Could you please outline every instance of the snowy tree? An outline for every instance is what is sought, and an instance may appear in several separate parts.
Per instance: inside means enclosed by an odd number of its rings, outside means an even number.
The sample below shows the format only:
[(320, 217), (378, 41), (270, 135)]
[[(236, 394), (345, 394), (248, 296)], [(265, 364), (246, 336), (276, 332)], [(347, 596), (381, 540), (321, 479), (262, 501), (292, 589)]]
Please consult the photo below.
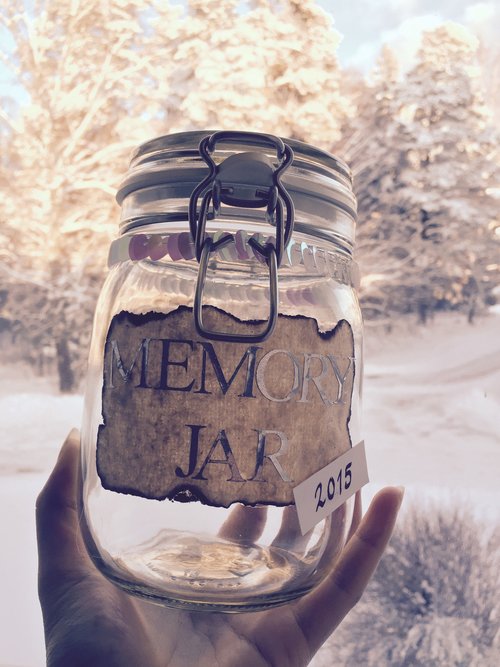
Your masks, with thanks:
[(418, 214), (412, 216), (416, 232), (424, 242), (428, 241), (427, 263), (422, 263), (437, 298), (452, 300), (453, 291), (458, 291), (472, 313), (475, 298), (482, 299), (483, 277), (487, 265), (493, 261), (491, 225), (496, 223), (497, 203), (487, 192), (497, 181), (499, 175), (496, 149), (498, 137), (492, 130), (489, 113), (477, 88), (479, 70), (476, 59), (477, 41), (461, 27), (453, 24), (446, 24), (424, 36), (417, 66), (409, 73), (400, 114), (407, 113), (406, 123), (411, 125), (416, 141), (414, 148), (408, 154), (407, 172), (403, 171), (403, 179), (415, 185), (408, 191), (405, 206)]
[[(113, 200), (117, 180), (131, 148), (148, 135), (140, 122), (130, 123), (130, 117), (138, 119), (154, 115), (155, 111), (148, 107), (148, 63), (144, 54), (145, 45), (140, 46), (142, 1), (134, 0), (115, 0), (105, 3), (98, 1), (47, 0), (36, 3), (29, 12), (22, 2), (3, 4), (1, 18), (14, 41), (14, 48), (7, 59), (30, 101), (16, 118), (4, 117), (11, 131), (2, 179), (9, 196), (5, 199), (2, 213), (8, 228), (19, 227), (23, 234), (24, 253), (33, 269), (43, 269), (55, 262), (58, 270), (67, 271), (72, 261), (101, 262), (105, 245), (100, 243), (101, 238), (108, 239), (115, 227), (116, 211)], [(18, 224), (19, 202), (22, 202), (24, 225)], [(13, 170), (17, 178), (10, 178)], [(88, 252), (89, 241), (93, 252)]]
[(387, 195), (399, 187), (398, 179), (403, 157), (401, 148), (409, 139), (404, 127), (398, 122), (395, 116), (400, 91), (398, 62), (395, 54), (388, 46), (384, 46), (378, 59), (370, 85), (360, 84), (357, 99), (358, 109), (354, 119), (347, 123), (342, 140), (336, 150), (347, 159), (353, 170), (355, 192), (358, 200), (359, 218), (356, 242), (356, 253), (362, 272), (362, 304), (367, 318), (388, 318), (391, 308), (389, 295), (383, 290), (389, 285), (399, 284), (405, 280), (409, 257), (404, 224), (396, 203)]
[(346, 621), (339, 634), (330, 643), (330, 656), (338, 650), (343, 654), (346, 664), (409, 667), (471, 667), (493, 667), (500, 659), (498, 640), (500, 629), (500, 606), (499, 555), (494, 540), (488, 540), (486, 528), (462, 507), (430, 506), (412, 509), (397, 529), (369, 587), (355, 613)]
[[(341, 93), (341, 74), (336, 55), (341, 36), (334, 30), (331, 18), (314, 0), (254, 0), (246, 4), (232, 0), (189, 0), (187, 14), (178, 26), (177, 36), (171, 45), (175, 67), (172, 80), (165, 84), (172, 93), (166, 104), (166, 115), (170, 129), (223, 128), (259, 131), (295, 138), (328, 148), (340, 138), (340, 127), (350, 108), (349, 100)], [(160, 28), (156, 37), (161, 38)]]
[(477, 42), (465, 29), (454, 24), (446, 24), (424, 35), (417, 63), (404, 80), (398, 82), (393, 58), (387, 50), (382, 55), (378, 77), (370, 88), (358, 119), (355, 124), (346, 150), (354, 166), (360, 206), (359, 257), (364, 271), (365, 303), (371, 304), (381, 312), (419, 310), (424, 320), (428, 308), (432, 306), (466, 304), (471, 318), (489, 287), (487, 269), (494, 266), (498, 247), (495, 243), (496, 203), (490, 193), (498, 178), (498, 158), (495, 152), (496, 138), (477, 87), (478, 71), (475, 56)]
[(8, 308), (36, 349), (54, 345), (58, 351), (61, 388), (70, 389), (73, 384), (73, 372), (68, 362), (73, 354), (81, 361), (86, 355), (86, 337), (90, 329), (89, 315), (92, 311), (98, 279), (102, 276), (108, 244), (118, 222), (114, 194), (131, 148), (149, 135), (143, 120), (159, 114), (150, 95), (149, 63), (143, 41), (144, 3), (134, 0), (111, 0), (105, 4), (97, 0), (50, 0), (28, 3), (1, 2), (0, 19), (13, 45), (4, 54), (4, 60), (29, 101), (16, 113), (3, 113), (4, 149), (0, 172), (0, 182), (5, 193), (0, 206), (2, 252), (0, 268), (2, 279), (11, 285)]
[(0, 183), (7, 194), (0, 204), (1, 238), (0, 272), (10, 291), (4, 311), (37, 350), (57, 349), (63, 389), (71, 387), (74, 373), (67, 361), (75, 357), (79, 369), (83, 368), (92, 309), (102, 276), (109, 241), (115, 233), (118, 214), (113, 197), (132, 147), (159, 134), (202, 127), (251, 129), (292, 136), (329, 147), (339, 135), (339, 129), (348, 107), (339, 91), (340, 73), (335, 53), (340, 38), (327, 15), (313, 0), (256, 0), (244, 6), (235, 0), (189, 0), (186, 8), (158, 0), (40, 0), (35, 2), (0, 0), (0, 19), (13, 45), (5, 50), (2, 57), (30, 101), (16, 112), (1, 112), (3, 151), (0, 167)]

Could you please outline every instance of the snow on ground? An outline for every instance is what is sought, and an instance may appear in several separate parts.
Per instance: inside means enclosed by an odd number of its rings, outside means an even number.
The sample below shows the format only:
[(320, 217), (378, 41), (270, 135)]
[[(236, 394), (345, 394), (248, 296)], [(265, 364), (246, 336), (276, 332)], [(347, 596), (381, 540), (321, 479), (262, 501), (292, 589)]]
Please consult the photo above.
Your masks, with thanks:
[[(467, 500), (480, 518), (497, 519), (500, 514), (500, 492), (497, 481), (500, 458), (500, 313), (492, 314), (471, 326), (457, 316), (442, 316), (425, 328), (406, 325), (404, 329), (390, 335), (367, 329), (365, 350), (364, 429), (371, 483), (364, 491), (365, 502), (384, 484), (404, 484), (407, 488), (407, 501), (421, 503), (430, 499)], [(39, 667), (44, 664), (42, 623), (36, 595), (36, 550), (34, 516), (35, 499), (53, 465), (61, 443), (71, 427), (80, 423), (82, 404), (81, 396), (59, 396), (53, 379), (34, 378), (27, 369), (17, 365), (0, 369), (0, 517), (3, 537), (0, 555), (0, 567), (3, 574), (3, 592), (0, 602), (0, 667)]]
[(408, 496), (421, 499), (422, 495), (457, 500), (470, 500), (479, 515), (499, 517), (500, 511), (500, 490), (497, 485), (500, 457), (500, 315), (493, 314), (470, 327), (458, 316), (442, 317), (427, 327), (414, 327), (410, 333), (387, 336), (367, 333), (363, 419), (370, 476), (374, 484), (396, 483), (406, 485)]
[[(42, 472), (52, 468), (62, 441), (73, 425), (80, 425), (83, 401), (81, 396), (62, 396), (50, 393), (35, 392), (26, 389), (22, 392), (6, 395), (0, 388), (0, 475), (19, 473)], [(0, 385), (4, 385), (1, 379)]]
[(42, 623), (37, 594), (37, 572), (35, 522), (34, 510), (36, 497), (56, 459), (60, 445), (71, 428), (81, 422), (82, 400), (80, 396), (58, 396), (55, 381), (35, 377), (24, 367), (17, 365), (0, 368), (0, 523), (2, 535), (2, 547), (0, 553), (0, 569), (3, 573), (2, 595), (0, 601), (0, 666), (42, 667), (45, 663)]

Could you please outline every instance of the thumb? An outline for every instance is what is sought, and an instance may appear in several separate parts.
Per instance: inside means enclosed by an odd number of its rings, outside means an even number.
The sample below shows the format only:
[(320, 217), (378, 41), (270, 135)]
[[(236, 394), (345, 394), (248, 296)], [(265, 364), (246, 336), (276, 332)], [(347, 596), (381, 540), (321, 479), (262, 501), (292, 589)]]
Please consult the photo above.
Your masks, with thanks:
[(59, 587), (70, 579), (79, 578), (88, 571), (90, 560), (86, 553), (79, 527), (77, 504), (77, 489), (80, 443), (79, 432), (74, 428), (65, 440), (54, 468), (37, 500), (36, 507), (36, 519), (39, 565), (39, 592), (41, 601), (47, 593), (54, 595)]

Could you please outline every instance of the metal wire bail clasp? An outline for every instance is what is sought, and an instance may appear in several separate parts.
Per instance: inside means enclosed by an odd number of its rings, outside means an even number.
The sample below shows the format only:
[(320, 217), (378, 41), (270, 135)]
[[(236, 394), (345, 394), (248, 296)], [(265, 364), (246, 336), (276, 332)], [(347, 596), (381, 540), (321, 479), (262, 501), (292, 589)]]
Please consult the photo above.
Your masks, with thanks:
[[(197, 332), (205, 338), (230, 342), (259, 342), (265, 340), (274, 330), (278, 314), (278, 270), (285, 250), (291, 238), (294, 221), (294, 208), (292, 199), (281, 182), (281, 175), (293, 161), (293, 150), (279, 138), (271, 135), (257, 133), (221, 131), (206, 137), (200, 142), (199, 153), (209, 167), (209, 174), (193, 190), (189, 203), (189, 218), (190, 232), (195, 246), (196, 258), (200, 263), (194, 301), (194, 319)], [(208, 330), (203, 324), (203, 294), (210, 253), (235, 240), (233, 234), (226, 234), (216, 241), (206, 235), (206, 222), (212, 204), (212, 218), (218, 215), (222, 203), (228, 206), (255, 208), (266, 208), (266, 220), (275, 227), (275, 242), (260, 243), (253, 237), (248, 242), (264, 259), (269, 270), (270, 290), (270, 313), (264, 329), (257, 334), (233, 334)], [(212, 156), (217, 143), (222, 141), (226, 143), (249, 143), (266, 148), (273, 147), (276, 151), (278, 163), (276, 169), (273, 162), (265, 153), (256, 151), (233, 154), (217, 165)]]

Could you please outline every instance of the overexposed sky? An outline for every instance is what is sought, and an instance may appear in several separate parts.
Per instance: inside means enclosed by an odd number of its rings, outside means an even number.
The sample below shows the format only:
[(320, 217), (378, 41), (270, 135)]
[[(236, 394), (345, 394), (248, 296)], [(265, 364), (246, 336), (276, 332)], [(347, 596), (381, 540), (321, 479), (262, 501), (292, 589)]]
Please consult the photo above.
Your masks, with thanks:
[(500, 31), (500, 3), (496, 0), (476, 1), (470, 0), (318, 0), (319, 4), (333, 16), (335, 27), (344, 36), (338, 51), (339, 60), (343, 66), (355, 66), (366, 72), (371, 69), (383, 43), (390, 44), (396, 51), (404, 67), (409, 67), (419, 44), (421, 32), (434, 28), (445, 21), (455, 21), (461, 23), (493, 44), (498, 42)]

